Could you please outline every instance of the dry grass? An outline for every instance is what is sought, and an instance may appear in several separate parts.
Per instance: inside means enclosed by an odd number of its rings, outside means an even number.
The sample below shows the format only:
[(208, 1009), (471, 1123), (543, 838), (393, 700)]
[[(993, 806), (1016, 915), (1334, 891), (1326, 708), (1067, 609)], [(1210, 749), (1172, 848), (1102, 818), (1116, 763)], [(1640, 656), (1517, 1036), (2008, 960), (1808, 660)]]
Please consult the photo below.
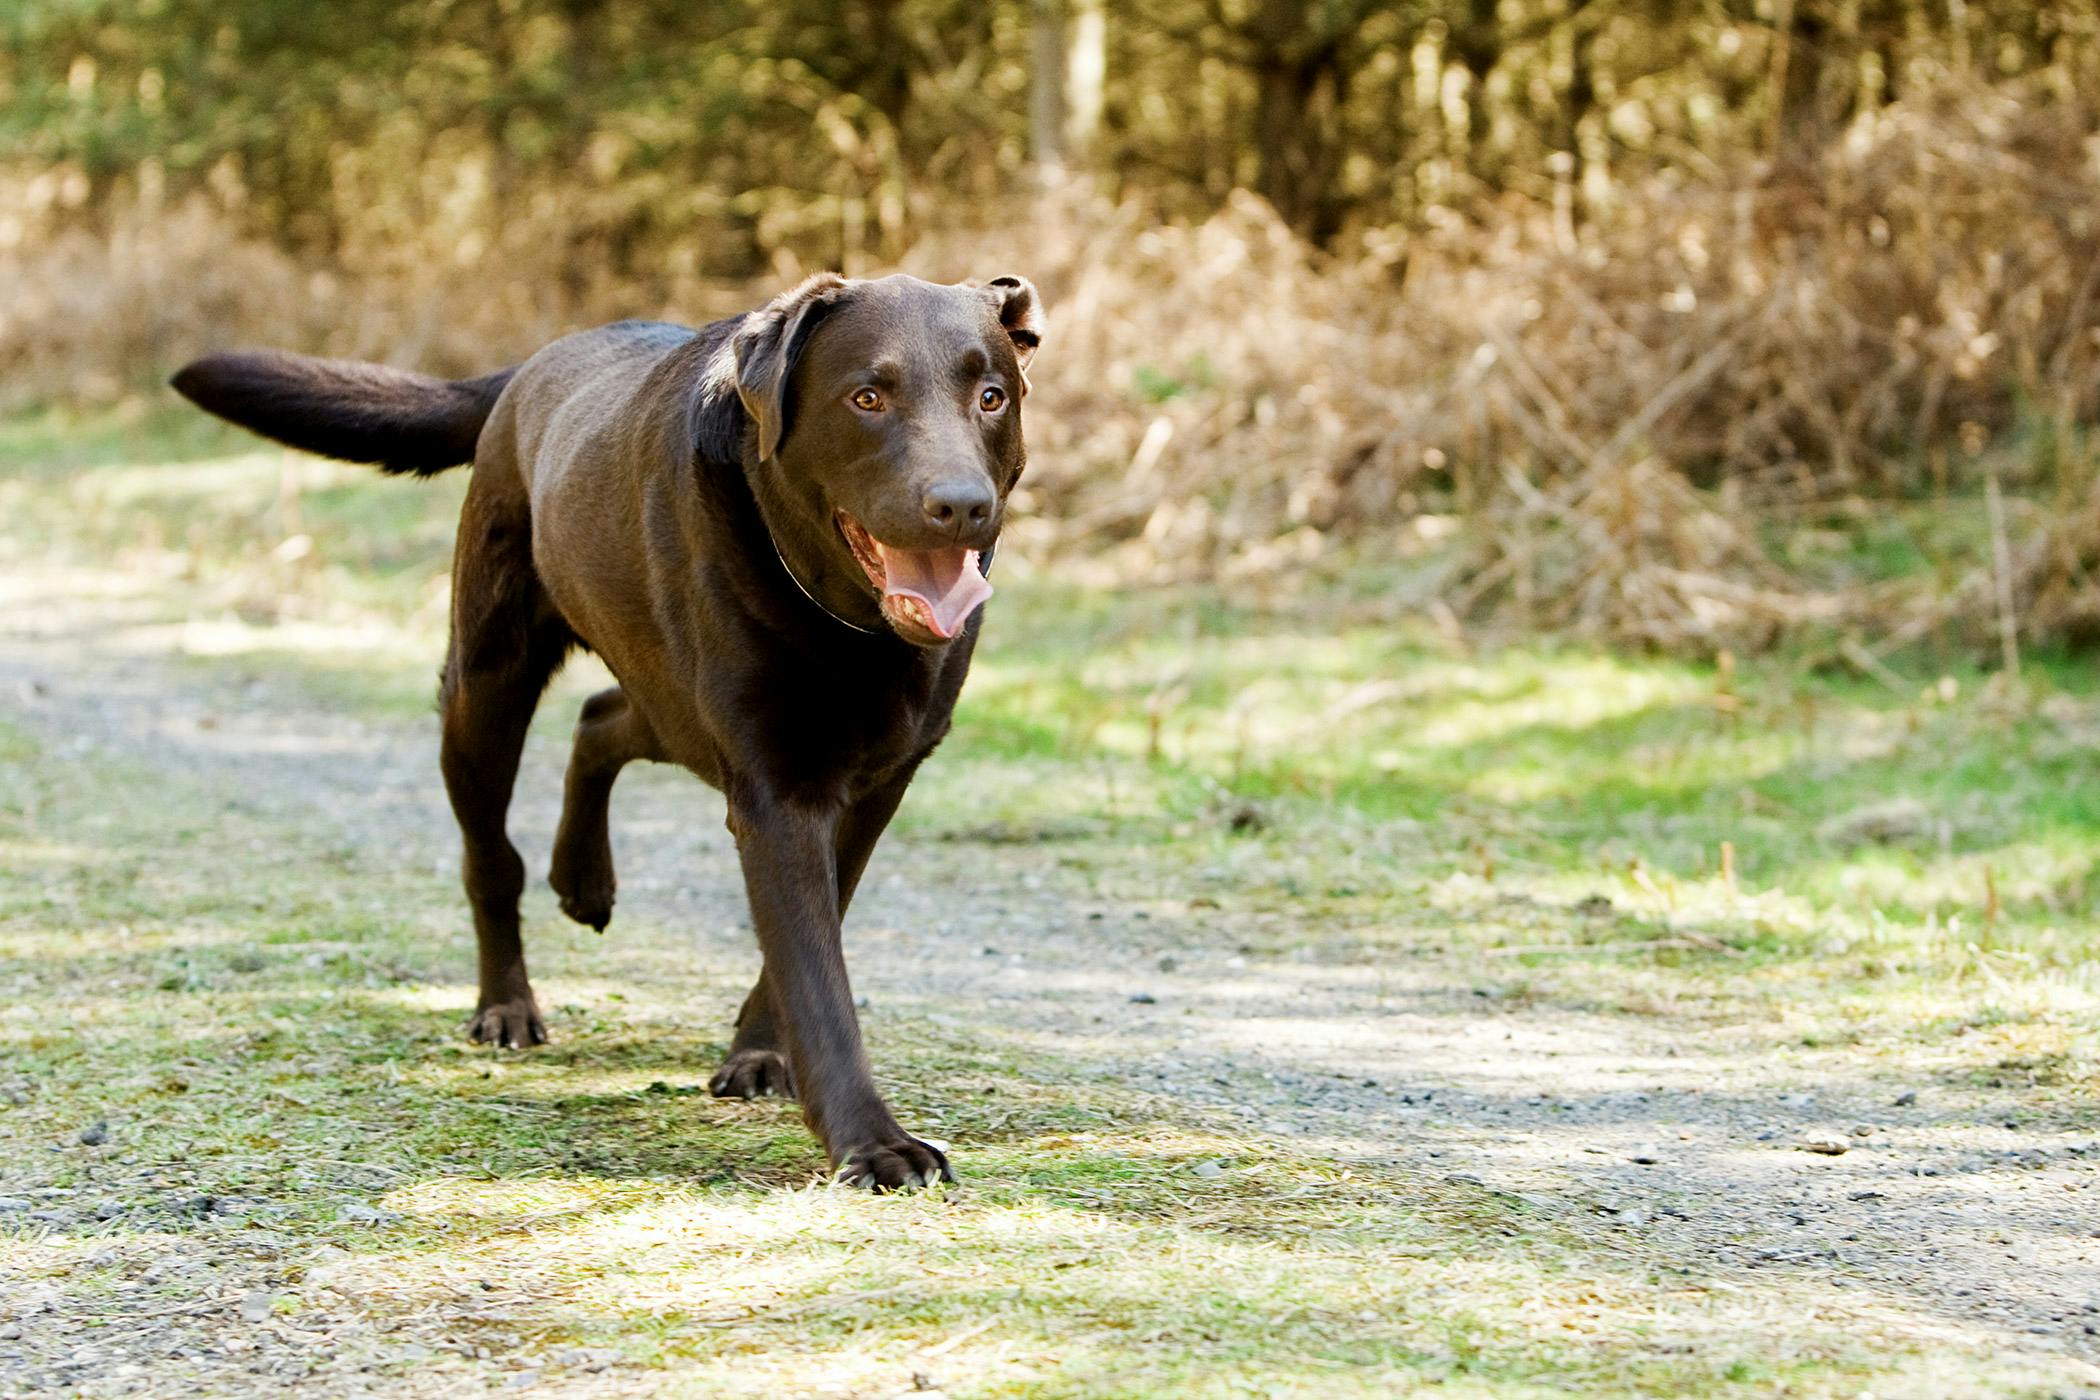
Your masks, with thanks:
[[(2087, 137), (2100, 119), (2074, 95), (1949, 83), (1859, 119), (1815, 168), (1718, 167), (1697, 187), (1639, 186), (1583, 229), (1525, 202), (1466, 219), (1444, 210), (1417, 234), (1367, 237), (1339, 257), (1314, 253), (1246, 195), (1203, 224), (1174, 227), (1068, 189), (922, 239), (903, 265), (941, 279), (1026, 271), (1044, 287), (1054, 315), (1032, 405), (1037, 465), (1021, 500), (1025, 552), (1089, 560), (1096, 576), (1123, 581), (1289, 579), (1326, 554), (1425, 556), (1400, 604), (1696, 651), (1764, 646), (1809, 626), (1997, 645), (2007, 588), (2025, 639), (2080, 635), (2100, 608), (2087, 566), (2100, 544), (2083, 423), (2100, 407), (2100, 201)], [(804, 269), (784, 264), (763, 286), (723, 286), (671, 268), (645, 286), (618, 285), (562, 262), (558, 201), (492, 235), (449, 225), (368, 238), (325, 267), (238, 237), (205, 199), (168, 206), (136, 189), (91, 212), (67, 208), (85, 193), (50, 171), (11, 191), (0, 240), (0, 356), (11, 398), (120, 396), (205, 345), (268, 342), (463, 372), (522, 355), (562, 329), (638, 312), (691, 320), (727, 313)], [(1815, 556), (1819, 536), (1857, 537), (1895, 502), (1916, 502), (1942, 526), (1894, 580)], [(1962, 532), (1991, 471), (2012, 495), (2012, 578), (2002, 587), (1983, 531)]]

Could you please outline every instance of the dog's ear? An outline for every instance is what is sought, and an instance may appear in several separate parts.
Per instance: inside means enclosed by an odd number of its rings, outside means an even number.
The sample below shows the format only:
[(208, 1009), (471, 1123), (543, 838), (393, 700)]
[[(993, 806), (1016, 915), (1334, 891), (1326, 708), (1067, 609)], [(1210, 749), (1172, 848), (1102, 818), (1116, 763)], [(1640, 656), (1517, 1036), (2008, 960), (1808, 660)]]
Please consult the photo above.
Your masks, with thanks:
[(993, 299), (1001, 323), (1011, 341), (1022, 371), (1022, 388), (1025, 395), (1029, 387), (1026, 370), (1041, 342), (1044, 321), (1035, 287), (1024, 278), (1008, 275), (992, 279), (982, 290)]
[(732, 337), (737, 393), (758, 429), (758, 455), (761, 462), (773, 458), (786, 431), (789, 413), (788, 392), (792, 370), (810, 333), (839, 302), (848, 281), (834, 273), (821, 273), (811, 277), (746, 318)]

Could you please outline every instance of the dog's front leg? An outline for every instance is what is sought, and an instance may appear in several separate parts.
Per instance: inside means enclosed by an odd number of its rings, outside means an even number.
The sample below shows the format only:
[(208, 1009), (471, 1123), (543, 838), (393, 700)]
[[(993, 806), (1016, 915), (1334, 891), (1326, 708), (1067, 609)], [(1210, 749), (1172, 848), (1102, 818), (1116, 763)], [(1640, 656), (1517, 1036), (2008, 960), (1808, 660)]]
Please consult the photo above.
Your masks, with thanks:
[(876, 1089), (858, 1026), (842, 950), (836, 849), (842, 810), (791, 802), (748, 782), (730, 783), (730, 824), (736, 838), (774, 1014), (807, 1124), (825, 1147), (839, 1180), (880, 1190), (922, 1185), (954, 1176), (939, 1150), (903, 1131)]

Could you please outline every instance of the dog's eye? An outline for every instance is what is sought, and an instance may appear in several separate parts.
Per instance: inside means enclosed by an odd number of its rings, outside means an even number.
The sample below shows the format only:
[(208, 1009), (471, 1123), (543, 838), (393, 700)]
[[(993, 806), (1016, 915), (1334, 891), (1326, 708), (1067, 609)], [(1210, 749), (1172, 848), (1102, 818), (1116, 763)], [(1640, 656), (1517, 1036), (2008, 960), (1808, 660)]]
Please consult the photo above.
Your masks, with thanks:
[(1006, 404), (1007, 396), (1004, 391), (997, 387), (987, 387), (980, 393), (980, 407), (986, 414), (996, 413)]
[(885, 406), (882, 395), (876, 389), (864, 387), (850, 395), (850, 402), (861, 411), (873, 413), (879, 411)]

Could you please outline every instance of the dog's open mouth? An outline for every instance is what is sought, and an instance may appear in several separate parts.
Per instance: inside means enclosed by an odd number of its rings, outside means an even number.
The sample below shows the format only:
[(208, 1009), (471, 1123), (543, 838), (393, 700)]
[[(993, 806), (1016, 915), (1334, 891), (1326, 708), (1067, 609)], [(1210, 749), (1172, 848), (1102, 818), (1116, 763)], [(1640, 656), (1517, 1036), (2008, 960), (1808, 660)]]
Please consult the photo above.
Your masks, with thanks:
[(979, 551), (961, 548), (910, 550), (886, 546), (842, 509), (835, 514), (839, 530), (874, 587), (882, 594), (881, 606), (884, 616), (908, 636), (920, 631), (942, 641), (954, 637), (974, 610), (994, 592), (979, 570)]

